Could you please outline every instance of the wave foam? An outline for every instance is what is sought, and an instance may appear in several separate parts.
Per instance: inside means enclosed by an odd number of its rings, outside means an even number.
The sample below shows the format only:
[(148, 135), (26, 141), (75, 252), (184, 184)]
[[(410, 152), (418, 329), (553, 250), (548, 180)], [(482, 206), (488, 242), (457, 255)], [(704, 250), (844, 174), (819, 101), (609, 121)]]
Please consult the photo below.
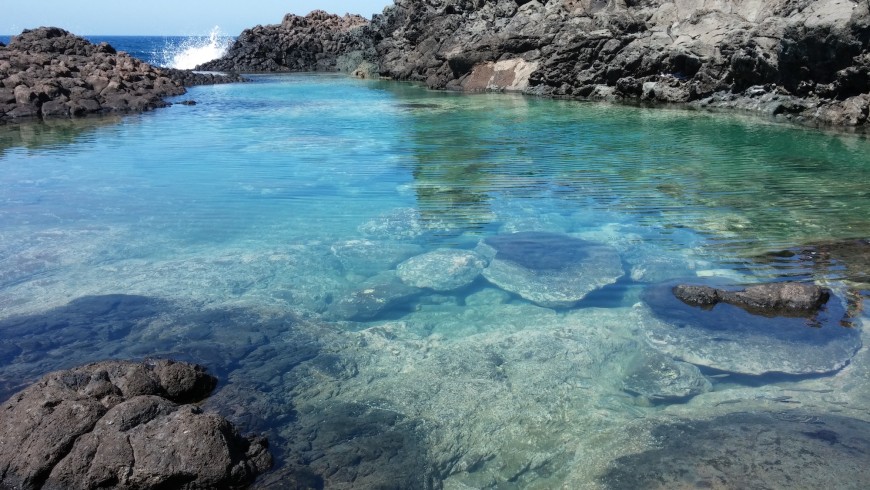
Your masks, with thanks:
[(168, 42), (158, 57), (161, 61), (160, 65), (171, 68), (182, 69), (192, 69), (201, 64), (222, 57), (227, 51), (234, 41), (232, 37), (222, 35), (220, 28), (216, 25), (206, 37), (202, 36), (190, 37), (178, 42)]

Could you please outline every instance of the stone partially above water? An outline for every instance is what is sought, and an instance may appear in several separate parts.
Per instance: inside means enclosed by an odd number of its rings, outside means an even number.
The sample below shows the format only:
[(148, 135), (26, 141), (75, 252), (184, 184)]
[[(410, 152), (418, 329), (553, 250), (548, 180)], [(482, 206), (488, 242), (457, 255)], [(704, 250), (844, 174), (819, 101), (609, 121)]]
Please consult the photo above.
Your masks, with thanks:
[[(667, 282), (648, 287), (641, 296), (647, 306), (638, 306), (638, 322), (653, 347), (666, 354), (687, 362), (720, 370), (752, 375), (775, 373), (798, 375), (827, 373), (839, 370), (848, 364), (862, 345), (860, 330), (840, 325), (846, 309), (836, 295), (812, 318), (780, 316), (770, 317), (753, 314), (743, 308), (723, 302), (715, 302), (707, 310), (688, 304), (675, 296), (674, 289), (680, 282)], [(699, 291), (707, 291), (707, 295), (697, 294), (697, 298), (710, 298), (711, 284), (695, 284)]]
[(485, 239), (477, 249), (481, 254), (493, 258), (483, 274), (486, 279), (504, 290), (515, 293), (528, 300), (545, 307), (571, 307), (592, 291), (614, 283), (624, 275), (619, 254), (611, 247), (561, 234), (542, 232), (522, 232), (504, 235), (499, 235)]
[(47, 375), (0, 406), (0, 473), (3, 487), (27, 489), (106, 488), (130, 489), (169, 488), (246, 488), (256, 476), (272, 465), (265, 438), (243, 438), (228, 421), (216, 414), (204, 413), (196, 406), (187, 404), (199, 401), (208, 396), (217, 382), (199, 366), (162, 360), (142, 362), (105, 361)]
[(414, 287), (432, 289), (438, 291), (449, 291), (471, 284), (481, 273), (486, 264), (485, 259), (473, 251), (448, 249), (441, 249), (413, 257), (398, 265), (397, 270), (397, 275), (404, 283)]
[(819, 310), (830, 298), (830, 291), (817, 285), (789, 282), (783, 282), (751, 286), (737, 291), (714, 288), (709, 286), (681, 284), (674, 287), (673, 291), (675, 296), (687, 304), (704, 308), (709, 308), (721, 302), (742, 308), (750, 313), (766, 316), (810, 317), (816, 314)]

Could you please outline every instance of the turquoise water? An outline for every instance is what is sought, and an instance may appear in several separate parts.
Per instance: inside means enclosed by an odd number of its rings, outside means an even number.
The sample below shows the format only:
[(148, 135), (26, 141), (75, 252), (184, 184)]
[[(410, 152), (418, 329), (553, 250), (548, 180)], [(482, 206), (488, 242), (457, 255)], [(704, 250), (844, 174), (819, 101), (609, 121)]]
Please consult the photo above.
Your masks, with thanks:
[[(196, 88), (182, 98), (198, 101), (137, 116), (0, 127), (0, 386), (3, 396), (48, 371), (99, 359), (169, 356), (203, 363), (223, 380), (209, 405), (247, 430), (267, 432), (280, 465), (262, 484), (279, 486), (291, 472), (303, 472), (327, 487), (566, 488), (619, 487), (610, 470), (623, 458), (657, 448), (656, 428), (677, 421), (708, 421), (744, 412), (765, 414), (800, 409), (813, 416), (843, 416), (867, 422), (869, 358), (863, 348), (868, 259), (831, 244), (870, 237), (870, 140), (859, 135), (829, 134), (733, 116), (538, 99), (500, 94), (461, 95), (428, 91), (412, 85), (321, 75), (256, 76), (251, 83)], [(848, 330), (854, 348), (830, 371), (799, 374), (731, 372), (731, 365), (655, 348), (644, 329), (658, 320), (643, 304), (643, 291), (655, 284), (682, 278), (744, 284), (788, 278), (825, 284), (850, 314)], [(402, 262), (442, 248), (484, 255), (485, 239), (519, 232), (532, 239), (515, 247), (546, 271), (587, 255), (565, 251), (558, 235), (606, 246), (620, 271), (571, 304), (549, 304), (485, 274), (454, 288), (418, 288), (403, 273)], [(660, 387), (667, 376), (648, 367), (663, 355), (700, 365), (704, 390), (674, 397), (630, 384), (643, 372)], [(569, 279), (550, 273), (531, 289), (545, 289)], [(419, 273), (425, 280), (455, 265), (445, 261)]]

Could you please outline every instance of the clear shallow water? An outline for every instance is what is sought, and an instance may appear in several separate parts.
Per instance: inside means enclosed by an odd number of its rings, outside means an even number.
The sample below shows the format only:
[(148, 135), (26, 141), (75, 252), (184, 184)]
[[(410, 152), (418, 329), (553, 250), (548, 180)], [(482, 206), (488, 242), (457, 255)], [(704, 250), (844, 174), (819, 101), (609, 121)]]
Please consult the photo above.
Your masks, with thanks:
[[(866, 284), (866, 258), (827, 252), (824, 260), (801, 260), (812, 244), (870, 236), (870, 141), (860, 136), (826, 134), (734, 117), (494, 95), (432, 93), (415, 86), (330, 76), (295, 75), (254, 77), (254, 83), (196, 88), (186, 96), (199, 102), (138, 116), (0, 128), (0, 387), (5, 394), (47, 371), (110, 357), (170, 356), (204, 363), (224, 382), (208, 404), (249, 430), (268, 432), (280, 466), (263, 484), (278, 484), (302, 461), (330, 487), (354, 486), (524, 488), (620, 486), (621, 460), (661, 447), (661, 432), (687, 420), (732, 424), (734, 413), (750, 412), (780, 418), (841, 416), (868, 421), (868, 358), (861, 344), (866, 317), (858, 311)], [(663, 355), (648, 342), (645, 327), (659, 321), (644, 306), (641, 293), (652, 284), (687, 276), (750, 283), (785, 278), (819, 281), (833, 288), (839, 301), (850, 300), (858, 344), (842, 370), (803, 376), (734, 374), (708, 366), (693, 380), (708, 386), (688, 397), (667, 395), (669, 375), (688, 382), (693, 374), (658, 371)], [(626, 273), (570, 307), (543, 307), (482, 278), (452, 291), (410, 290), (394, 277), (399, 263), (436, 249), (477, 250), (484, 238), (517, 232), (548, 232), (608, 245)], [(575, 256), (544, 248), (540, 257)], [(860, 483), (860, 475), (839, 474), (840, 481)]]

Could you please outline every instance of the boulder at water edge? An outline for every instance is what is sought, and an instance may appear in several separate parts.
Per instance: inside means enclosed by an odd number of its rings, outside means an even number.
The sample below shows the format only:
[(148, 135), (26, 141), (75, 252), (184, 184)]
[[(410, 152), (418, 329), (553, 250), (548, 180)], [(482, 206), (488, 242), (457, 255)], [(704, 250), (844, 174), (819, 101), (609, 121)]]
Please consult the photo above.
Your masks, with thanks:
[[(823, 308), (810, 318), (791, 316), (770, 317), (750, 312), (740, 306), (710, 300), (716, 290), (708, 284), (691, 284), (704, 294), (694, 294), (698, 302), (707, 302), (707, 308), (694, 306), (675, 296), (675, 288), (680, 282), (667, 282), (651, 286), (644, 291), (642, 297), (647, 306), (638, 306), (639, 324), (653, 347), (666, 354), (694, 364), (731, 372), (754, 375), (769, 373), (781, 373), (797, 375), (826, 373), (844, 368), (862, 345), (859, 329), (841, 325), (845, 309), (841, 299), (833, 296)], [(733, 288), (724, 287), (720, 289), (734, 295)]]
[(482, 242), (478, 249), (481, 254), (493, 258), (483, 273), (484, 277), (492, 283), (507, 291), (515, 293), (528, 300), (546, 307), (570, 307), (595, 290), (615, 282), (625, 274), (618, 253), (610, 247), (561, 234), (544, 232), (521, 232), (490, 237)]
[(397, 270), (397, 275), (404, 283), (414, 287), (432, 289), (438, 291), (449, 291), (469, 285), (479, 276), (486, 265), (485, 259), (475, 252), (466, 250), (442, 249), (413, 257), (398, 265)]
[(217, 382), (201, 366), (162, 360), (141, 362), (107, 361), (49, 374), (5, 402), (0, 408), (0, 486), (25, 489), (117, 488), (121, 489), (180, 488), (246, 488), (257, 475), (272, 466), (265, 438), (243, 438), (228, 421), (216, 414), (204, 413), (192, 403), (207, 397)]

